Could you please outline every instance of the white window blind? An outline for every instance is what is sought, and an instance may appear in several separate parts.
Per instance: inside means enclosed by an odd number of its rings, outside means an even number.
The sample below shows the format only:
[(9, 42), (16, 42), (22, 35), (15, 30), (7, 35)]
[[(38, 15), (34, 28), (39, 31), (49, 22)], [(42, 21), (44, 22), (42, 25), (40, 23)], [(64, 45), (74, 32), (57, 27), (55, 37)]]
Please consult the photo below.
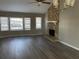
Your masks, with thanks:
[(24, 18), (25, 26), (25, 30), (31, 30), (31, 18)]
[(1, 31), (8, 31), (9, 29), (8, 21), (8, 17), (0, 17), (0, 21), (1, 27)]
[(10, 30), (16, 30), (14, 31), (19, 30), (23, 30), (23, 18), (10, 18)]
[(36, 29), (41, 29), (42, 25), (42, 17), (36, 17)]

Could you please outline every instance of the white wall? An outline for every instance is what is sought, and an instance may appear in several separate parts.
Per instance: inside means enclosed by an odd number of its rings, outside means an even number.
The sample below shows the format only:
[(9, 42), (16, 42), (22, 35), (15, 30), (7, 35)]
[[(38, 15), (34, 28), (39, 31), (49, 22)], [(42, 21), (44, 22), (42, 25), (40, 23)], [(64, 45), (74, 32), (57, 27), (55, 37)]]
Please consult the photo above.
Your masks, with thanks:
[(78, 48), (79, 48), (79, 0), (76, 0), (75, 6), (72, 8), (68, 8), (70, 9), (65, 10), (62, 12), (60, 12), (60, 16), (59, 27), (59, 40), (69, 44)]

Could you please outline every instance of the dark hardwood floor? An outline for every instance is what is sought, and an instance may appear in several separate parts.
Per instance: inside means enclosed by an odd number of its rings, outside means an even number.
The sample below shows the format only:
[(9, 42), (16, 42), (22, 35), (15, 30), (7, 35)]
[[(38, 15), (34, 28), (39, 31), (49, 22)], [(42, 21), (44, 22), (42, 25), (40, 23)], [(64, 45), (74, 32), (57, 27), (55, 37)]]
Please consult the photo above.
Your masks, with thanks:
[(0, 59), (79, 59), (79, 51), (77, 51), (62, 44), (58, 42), (54, 42), (52, 43), (42, 36), (30, 36), (32, 37), (26, 36), (28, 37), (18, 37), (8, 38), (0, 39)]

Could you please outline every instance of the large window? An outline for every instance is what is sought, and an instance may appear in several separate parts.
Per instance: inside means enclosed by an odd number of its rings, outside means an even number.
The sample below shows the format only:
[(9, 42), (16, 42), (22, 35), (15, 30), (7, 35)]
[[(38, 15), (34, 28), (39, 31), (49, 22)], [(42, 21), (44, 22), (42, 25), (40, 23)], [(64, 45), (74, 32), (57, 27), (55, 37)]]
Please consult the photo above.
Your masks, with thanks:
[(36, 29), (41, 29), (42, 25), (42, 18), (40, 17), (36, 17)]
[[(42, 17), (36, 17), (35, 21), (34, 19), (35, 23), (36, 24), (33, 24), (30, 17), (24, 17), (26, 18), (21, 17), (23, 18), (17, 17), (0, 17), (0, 31), (16, 31), (27, 30), (25, 31), (29, 30), (36, 28), (36, 30), (40, 30), (42, 27)], [(31, 25), (35, 25), (35, 27), (33, 27), (35, 28), (31, 27)]]
[(24, 18), (24, 23), (25, 21), (24, 25), (25, 23), (25, 30), (31, 30), (31, 18)]
[(9, 29), (8, 21), (8, 17), (0, 17), (0, 21), (1, 27), (1, 31), (8, 31)]
[(13, 31), (18, 30), (23, 30), (23, 18), (10, 18), (10, 30), (15, 30)]

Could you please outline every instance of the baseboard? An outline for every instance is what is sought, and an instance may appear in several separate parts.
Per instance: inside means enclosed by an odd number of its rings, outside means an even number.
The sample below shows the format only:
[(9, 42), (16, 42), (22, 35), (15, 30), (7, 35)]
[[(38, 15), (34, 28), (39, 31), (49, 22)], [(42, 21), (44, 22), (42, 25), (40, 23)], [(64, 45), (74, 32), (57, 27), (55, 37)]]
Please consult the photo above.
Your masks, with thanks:
[(24, 34), (22, 35), (12, 35), (4, 36), (0, 36), (0, 38), (12, 37), (21, 36), (33, 36), (40, 35), (44, 35), (42, 34)]
[(79, 51), (79, 48), (76, 47), (65, 42), (61, 41), (58, 41), (61, 43), (74, 49), (78, 51)]

